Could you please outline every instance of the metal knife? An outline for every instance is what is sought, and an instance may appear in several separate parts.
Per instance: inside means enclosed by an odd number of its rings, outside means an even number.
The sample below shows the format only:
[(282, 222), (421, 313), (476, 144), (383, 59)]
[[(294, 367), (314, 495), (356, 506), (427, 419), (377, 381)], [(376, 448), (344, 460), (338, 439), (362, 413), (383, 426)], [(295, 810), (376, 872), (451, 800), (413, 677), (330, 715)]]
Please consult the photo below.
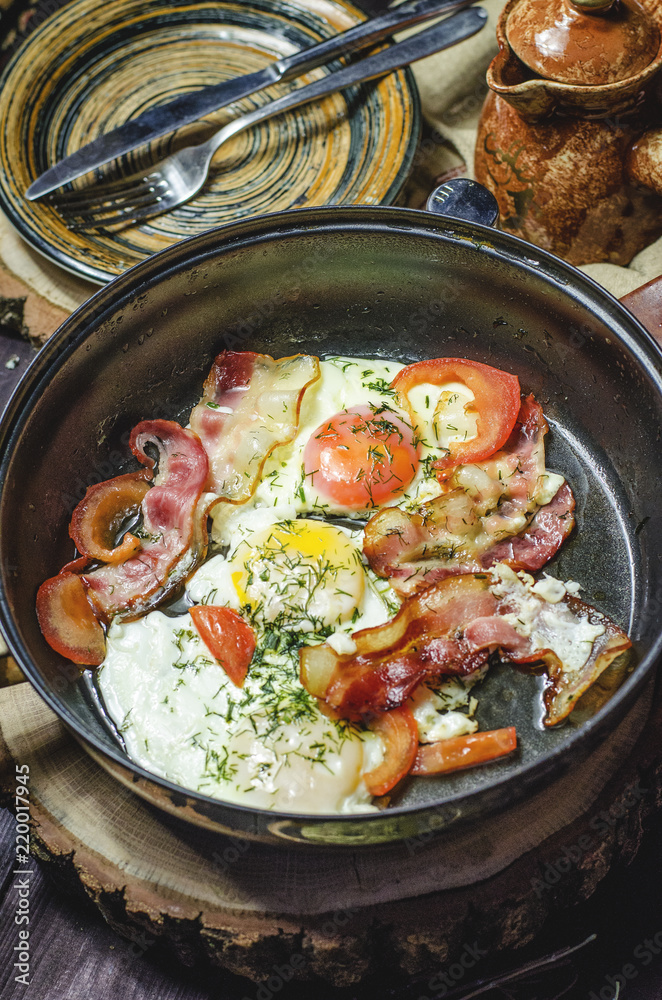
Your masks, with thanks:
[(275, 83), (294, 79), (308, 71), (341, 55), (360, 50), (386, 38), (394, 32), (462, 7), (470, 6), (476, 0), (411, 0), (378, 17), (371, 19), (315, 45), (273, 62), (262, 70), (181, 95), (164, 105), (149, 110), (114, 130), (99, 137), (58, 162), (38, 177), (25, 192), (25, 197), (32, 201), (124, 154), (163, 135)]

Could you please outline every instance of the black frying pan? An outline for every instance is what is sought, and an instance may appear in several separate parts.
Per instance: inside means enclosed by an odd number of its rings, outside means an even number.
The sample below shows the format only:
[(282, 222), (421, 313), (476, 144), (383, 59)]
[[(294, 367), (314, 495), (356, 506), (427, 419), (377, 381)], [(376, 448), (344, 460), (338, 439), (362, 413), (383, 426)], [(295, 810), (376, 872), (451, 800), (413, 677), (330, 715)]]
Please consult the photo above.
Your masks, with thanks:
[[(527, 243), (480, 226), (410, 210), (355, 207), (307, 210), (251, 220), (206, 233), (161, 252), (110, 283), (85, 303), (44, 347), (16, 389), (0, 432), (0, 526), (2, 578), (0, 618), (13, 654), (42, 696), (102, 766), (147, 799), (193, 823), (270, 842), (372, 844), (415, 835), (503, 808), (580, 760), (623, 716), (655, 665), (661, 646), (662, 555), (660, 482), (662, 465), (662, 380), (659, 348), (632, 314), (582, 273)], [(436, 778), (409, 780), (386, 812), (361, 816), (301, 816), (255, 810), (188, 792), (146, 772), (128, 760), (97, 703), (90, 672), (81, 680), (75, 667), (52, 652), (41, 636), (33, 609), (37, 586), (73, 556), (66, 525), (86, 485), (129, 468), (127, 432), (144, 417), (186, 418), (215, 354), (225, 346), (281, 356), (299, 352), (392, 358), (406, 362), (443, 355), (470, 357), (518, 374), (524, 391), (536, 394), (549, 421), (548, 466), (567, 475), (577, 498), (577, 530), (552, 564), (553, 574), (582, 582), (585, 599), (613, 617), (634, 639), (637, 666), (629, 677), (595, 717), (546, 732), (541, 728), (541, 680), (504, 666), (491, 671), (479, 694), (481, 730), (515, 723), (521, 743), (516, 755), (485, 767)]]

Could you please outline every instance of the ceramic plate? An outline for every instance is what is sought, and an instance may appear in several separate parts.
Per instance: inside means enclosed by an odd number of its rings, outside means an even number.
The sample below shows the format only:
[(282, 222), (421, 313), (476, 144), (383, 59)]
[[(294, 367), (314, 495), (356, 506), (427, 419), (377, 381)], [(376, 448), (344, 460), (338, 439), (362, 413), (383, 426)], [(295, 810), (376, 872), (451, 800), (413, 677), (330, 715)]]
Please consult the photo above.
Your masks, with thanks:
[[(357, 87), (267, 121), (235, 137), (217, 152), (207, 185), (195, 200), (150, 222), (115, 232), (72, 234), (46, 200), (29, 204), (22, 194), (40, 173), (67, 154), (152, 106), (181, 93), (262, 68), (267, 63), (354, 25), (365, 16), (344, 0), (212, 0), (167, 3), (162, 0), (73, 0), (35, 31), (7, 67), (0, 83), (0, 204), (16, 228), (31, 245), (61, 265), (101, 284), (149, 255), (181, 239), (241, 218), (298, 207), (340, 204), (390, 204), (396, 199), (409, 171), (418, 137), (420, 117), (415, 86), (410, 71), (398, 71), (378, 82)], [(330, 71), (322, 67), (290, 83), (273, 86), (155, 142), (147, 152), (121, 158), (121, 173), (132, 172), (188, 143), (201, 141), (231, 118)], [(75, 186), (90, 184), (89, 176)]]

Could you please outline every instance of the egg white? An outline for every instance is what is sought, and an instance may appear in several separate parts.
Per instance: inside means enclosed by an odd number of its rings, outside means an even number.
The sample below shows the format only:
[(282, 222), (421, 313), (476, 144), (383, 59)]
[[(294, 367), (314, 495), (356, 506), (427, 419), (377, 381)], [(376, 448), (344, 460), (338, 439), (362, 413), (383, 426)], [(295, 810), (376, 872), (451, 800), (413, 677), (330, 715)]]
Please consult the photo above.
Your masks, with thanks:
[(209, 654), (194, 629), (189, 615), (174, 620), (156, 610), (138, 622), (112, 627), (108, 639), (108, 653), (98, 680), (109, 712), (116, 721), (129, 755), (148, 769), (184, 787), (232, 802), (285, 812), (335, 813), (371, 810), (370, 798), (360, 776), (381, 758), (381, 747), (373, 735), (350, 725), (338, 725), (326, 717), (299, 683), (297, 658), (288, 651), (265, 650), (251, 666), (243, 688), (236, 687)]

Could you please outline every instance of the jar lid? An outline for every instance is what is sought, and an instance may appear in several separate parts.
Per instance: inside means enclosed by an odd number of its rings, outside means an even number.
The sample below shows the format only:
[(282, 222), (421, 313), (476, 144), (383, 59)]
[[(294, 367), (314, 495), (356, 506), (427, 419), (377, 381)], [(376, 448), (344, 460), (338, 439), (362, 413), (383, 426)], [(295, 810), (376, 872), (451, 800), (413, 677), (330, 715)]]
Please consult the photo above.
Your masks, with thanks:
[(635, 76), (653, 61), (658, 51), (660, 36), (657, 26), (637, 0), (520, 0), (511, 11), (506, 24), (506, 36), (511, 47), (520, 60), (537, 75), (563, 83), (592, 86), (613, 83)]

